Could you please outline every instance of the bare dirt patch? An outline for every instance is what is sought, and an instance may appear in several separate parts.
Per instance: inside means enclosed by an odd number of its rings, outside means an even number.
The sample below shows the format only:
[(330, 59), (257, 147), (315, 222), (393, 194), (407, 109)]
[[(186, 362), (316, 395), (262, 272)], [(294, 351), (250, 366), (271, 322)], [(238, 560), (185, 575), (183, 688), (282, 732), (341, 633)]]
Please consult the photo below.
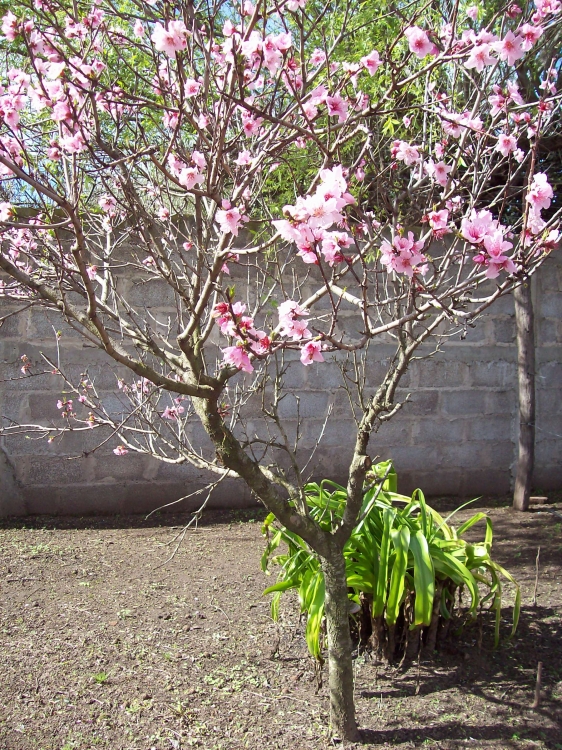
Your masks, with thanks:
[[(327, 701), (325, 687), (318, 690), (313, 664), (308, 656), (297, 607), (284, 602), (280, 624), (272, 623), (263, 590), (271, 581), (260, 572), (259, 561), (263, 549), (258, 512), (209, 513), (197, 530), (190, 530), (174, 559), (167, 563), (172, 547), (166, 546), (190, 516), (69, 519), (37, 518), (0, 524), (0, 749), (5, 750), (140, 750), (200, 747), (206, 750), (238, 748), (317, 750), (332, 746), (327, 736)], [(424, 656), (419, 663), (389, 668), (362, 657), (355, 660), (357, 708), (366, 748), (544, 748), (562, 750), (562, 517), (560, 504), (541, 513), (515, 514), (501, 502), (478, 503), (459, 515), (465, 519), (479, 506), (489, 510), (495, 524), (494, 556), (516, 576), (522, 585), (523, 609), (517, 637), (494, 650), (490, 616), (467, 628), (438, 653)], [(544, 663), (542, 700), (538, 710), (531, 710), (538, 660)], [(537, 606), (532, 607), (537, 547), (541, 547)], [(508, 635), (512, 600), (507, 592), (502, 635)]]

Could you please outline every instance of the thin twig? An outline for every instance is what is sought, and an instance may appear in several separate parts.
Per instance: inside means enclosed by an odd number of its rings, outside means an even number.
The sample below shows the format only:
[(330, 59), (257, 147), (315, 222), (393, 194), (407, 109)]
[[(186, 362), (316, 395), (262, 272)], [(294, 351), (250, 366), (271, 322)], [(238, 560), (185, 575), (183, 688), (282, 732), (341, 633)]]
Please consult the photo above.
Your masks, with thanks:
[(535, 691), (535, 696), (531, 709), (537, 709), (540, 704), (541, 693), (542, 671), (543, 663), (539, 661), (538, 663), (537, 670), (536, 682)]
[(533, 595), (532, 606), (535, 607), (537, 606), (537, 593), (538, 587), (539, 571), (540, 551), (540, 547), (539, 545), (537, 552), (535, 564), (536, 573), (535, 578), (534, 593)]

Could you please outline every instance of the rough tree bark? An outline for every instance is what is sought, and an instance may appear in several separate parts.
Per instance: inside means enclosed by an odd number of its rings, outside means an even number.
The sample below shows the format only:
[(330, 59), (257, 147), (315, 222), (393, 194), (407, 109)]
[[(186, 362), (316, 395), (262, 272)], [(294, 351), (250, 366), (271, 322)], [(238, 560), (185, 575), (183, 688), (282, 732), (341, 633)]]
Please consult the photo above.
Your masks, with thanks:
[(514, 292), (518, 358), (519, 427), (518, 452), (513, 507), (517, 510), (524, 511), (528, 510), (534, 464), (535, 430), (535, 360), (534, 315), (530, 279), (517, 287)]
[(322, 566), (325, 582), (325, 611), (328, 642), (329, 690), (330, 704), (330, 720), (332, 733), (336, 737), (350, 741), (358, 741), (360, 737), (355, 717), (353, 663), (351, 658), (352, 646), (349, 624), (349, 610), (345, 564), (341, 549), (335, 545), (328, 558), (322, 558)]

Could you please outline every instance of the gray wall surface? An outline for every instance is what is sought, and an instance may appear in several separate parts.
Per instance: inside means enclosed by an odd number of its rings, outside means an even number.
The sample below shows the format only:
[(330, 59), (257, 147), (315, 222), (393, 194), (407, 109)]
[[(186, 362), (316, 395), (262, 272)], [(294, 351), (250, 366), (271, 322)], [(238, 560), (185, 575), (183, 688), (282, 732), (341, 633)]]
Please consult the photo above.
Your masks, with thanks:
[[(371, 455), (394, 460), (399, 476), (399, 489), (406, 493), (419, 485), (427, 495), (448, 494), (463, 496), (509, 492), (513, 477), (517, 434), (517, 375), (513, 300), (509, 296), (498, 301), (463, 340), (450, 339), (432, 359), (414, 363), (402, 383), (401, 396), (411, 393), (410, 402), (372, 438)], [(100, 440), (95, 431), (70, 434), (52, 444), (20, 435), (0, 439), (0, 515), (124, 513), (145, 512), (183, 496), (206, 484), (208, 477), (194, 467), (168, 465), (143, 455), (114, 456), (111, 443), (84, 457)], [(32, 309), (7, 319), (0, 329), (0, 414), (19, 422), (61, 423), (56, 404), (62, 390), (60, 378), (48, 373), (24, 379), (19, 370), (23, 353), (37, 364), (42, 351), (55, 357), (54, 332), (62, 329), (61, 360), (74, 378), (86, 369), (100, 391), (114, 398), (116, 379), (106, 357), (65, 326), (55, 313)], [(543, 490), (562, 488), (562, 264), (559, 251), (548, 260), (532, 283), (535, 302), (537, 349), (537, 439), (535, 488)], [(290, 391), (300, 396), (300, 413), (304, 421), (303, 450), (312, 449), (330, 403), (333, 409), (323, 441), (315, 455), (314, 476), (343, 480), (351, 452), (355, 426), (344, 394), (338, 388), (341, 374), (334, 363), (304, 367), (297, 362), (289, 371), (287, 382)], [(213, 496), (210, 506), (236, 508), (254, 503), (244, 484), (231, 481), (223, 483)], [(139, 287), (137, 293), (153, 313), (171, 311), (155, 284)], [(374, 385), (389, 347), (382, 343), (371, 348)], [(282, 404), (289, 426), (296, 424), (297, 401), (290, 395)], [(24, 305), (0, 301), (0, 317)], [(201, 499), (196, 497), (170, 509), (196, 508)], [(205, 440), (196, 424), (191, 438)]]

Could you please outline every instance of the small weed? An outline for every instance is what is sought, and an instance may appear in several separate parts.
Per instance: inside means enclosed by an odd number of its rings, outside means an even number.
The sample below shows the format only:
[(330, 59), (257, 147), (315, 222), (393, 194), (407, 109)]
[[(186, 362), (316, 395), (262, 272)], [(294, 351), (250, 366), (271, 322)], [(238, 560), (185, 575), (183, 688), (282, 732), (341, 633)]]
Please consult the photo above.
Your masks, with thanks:
[(101, 672), (97, 673), (92, 676), (94, 681), (98, 684), (102, 685), (107, 683), (109, 679), (109, 674), (105, 672)]

